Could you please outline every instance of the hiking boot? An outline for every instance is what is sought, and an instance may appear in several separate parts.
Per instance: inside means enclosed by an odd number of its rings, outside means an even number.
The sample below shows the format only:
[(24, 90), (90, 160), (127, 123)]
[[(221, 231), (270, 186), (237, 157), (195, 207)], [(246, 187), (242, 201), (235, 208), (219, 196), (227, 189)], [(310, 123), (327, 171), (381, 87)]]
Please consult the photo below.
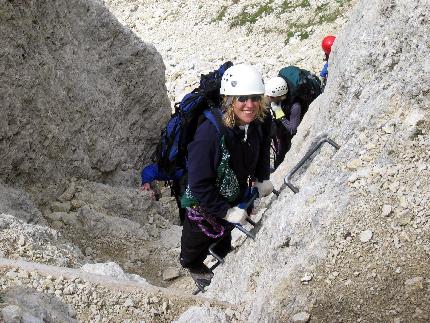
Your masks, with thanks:
[(204, 287), (209, 286), (214, 275), (212, 271), (207, 267), (204, 265), (202, 265), (196, 268), (191, 268), (189, 269), (191, 277), (192, 277), (196, 284), (199, 289), (203, 291)]

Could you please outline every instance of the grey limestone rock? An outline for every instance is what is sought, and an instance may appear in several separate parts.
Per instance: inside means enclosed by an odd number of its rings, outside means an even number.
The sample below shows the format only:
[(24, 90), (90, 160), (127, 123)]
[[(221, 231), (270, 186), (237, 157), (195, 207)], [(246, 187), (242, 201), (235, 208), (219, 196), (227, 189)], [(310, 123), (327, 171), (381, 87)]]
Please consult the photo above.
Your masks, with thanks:
[(148, 161), (159, 133), (160, 126), (170, 113), (170, 105), (165, 88), (164, 64), (160, 55), (153, 46), (145, 43), (117, 21), (115, 17), (98, 1), (78, 0), (53, 2), (43, 1), (0, 1), (0, 119), (0, 179), (15, 186), (30, 189), (41, 199), (56, 197), (67, 187), (67, 179), (74, 177), (106, 182), (115, 185), (136, 185), (140, 168)]
[(0, 213), (5, 213), (10, 214), (14, 216), (27, 223), (42, 224), (46, 223), (41, 213), (36, 206), (27, 193), (19, 189), (15, 189), (0, 183)]
[[(4, 302), (12, 304), (2, 311), (3, 316), (4, 318), (6, 314), (12, 318), (17, 318), (17, 322), (62, 322), (72, 323), (79, 322), (73, 318), (75, 316), (74, 309), (69, 305), (65, 304), (58, 298), (53, 295), (46, 294), (35, 290), (31, 288), (21, 287), (15, 287), (6, 291), (5, 295), (3, 297)], [(5, 322), (15, 322), (14, 320), (10, 321), (5, 320)]]

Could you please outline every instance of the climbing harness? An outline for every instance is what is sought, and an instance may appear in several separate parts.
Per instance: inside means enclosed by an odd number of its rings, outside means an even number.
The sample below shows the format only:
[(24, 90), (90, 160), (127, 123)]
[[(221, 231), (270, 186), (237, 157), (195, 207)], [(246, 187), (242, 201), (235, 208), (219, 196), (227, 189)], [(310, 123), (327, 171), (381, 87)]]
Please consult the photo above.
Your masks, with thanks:
[[(215, 264), (212, 265), (209, 269), (212, 271), (221, 264), (225, 262), (219, 255), (215, 253), (214, 249), (226, 235), (225, 235), (218, 240), (210, 245), (208, 249), (209, 254), (213, 256), (216, 260)], [(250, 232), (244, 228), (241, 224), (237, 224), (235, 223), (230, 226), (225, 232), (230, 232), (235, 228), (236, 228), (255, 241), (255, 235)], [(258, 191), (254, 190), (252, 194), (250, 199), (246, 202), (240, 204), (240, 208), (245, 209), (245, 210), (250, 207), (258, 196)], [(197, 281), (195, 281), (197, 288), (193, 293), (194, 296), (201, 292), (204, 293), (206, 286), (202, 284)], [(245, 220), (253, 226), (257, 224), (248, 217)]]

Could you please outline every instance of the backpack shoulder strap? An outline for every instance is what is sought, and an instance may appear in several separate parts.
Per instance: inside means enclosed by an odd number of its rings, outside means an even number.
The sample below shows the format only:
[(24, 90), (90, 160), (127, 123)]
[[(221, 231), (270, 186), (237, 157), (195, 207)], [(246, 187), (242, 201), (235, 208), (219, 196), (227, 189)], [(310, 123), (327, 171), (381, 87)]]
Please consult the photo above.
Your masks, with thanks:
[(209, 109), (205, 109), (203, 112), (204, 115), (215, 127), (219, 136), (225, 136), (226, 134), (226, 129), (223, 123), (222, 117), (222, 113), (220, 109), (215, 107), (213, 107)]

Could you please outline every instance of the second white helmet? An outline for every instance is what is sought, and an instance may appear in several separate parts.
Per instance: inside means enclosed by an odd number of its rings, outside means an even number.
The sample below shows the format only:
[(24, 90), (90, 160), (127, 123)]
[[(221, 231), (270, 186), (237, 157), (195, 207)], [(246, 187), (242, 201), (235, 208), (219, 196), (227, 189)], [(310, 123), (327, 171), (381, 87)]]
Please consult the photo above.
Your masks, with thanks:
[(261, 73), (254, 67), (250, 65), (246, 64), (237, 64), (239, 65), (234, 65), (227, 69), (224, 73), (221, 81), (221, 85), (220, 94), (231, 96), (237, 96), (246, 95), (259, 94), (263, 95), (265, 90), (264, 85), (263, 79)]
[(274, 77), (268, 80), (265, 86), (265, 94), (266, 96), (277, 97), (285, 95), (288, 91), (288, 86), (286, 82), (283, 78), (278, 76), (279, 77)]

